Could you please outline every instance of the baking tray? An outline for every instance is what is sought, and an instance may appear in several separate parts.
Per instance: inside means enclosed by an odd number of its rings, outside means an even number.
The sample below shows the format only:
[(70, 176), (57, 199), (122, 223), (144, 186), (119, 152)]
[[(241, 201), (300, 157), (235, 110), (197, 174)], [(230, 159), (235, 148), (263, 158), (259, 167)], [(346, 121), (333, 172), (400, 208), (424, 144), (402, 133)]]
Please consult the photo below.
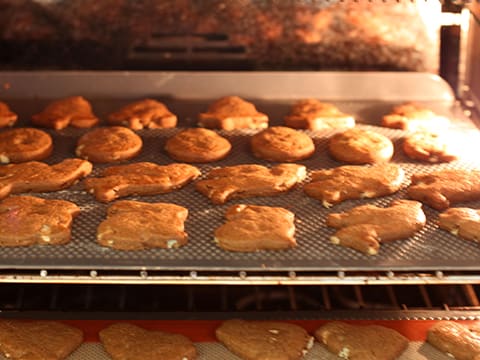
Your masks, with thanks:
[[(321, 314), (311, 315), (302, 315), (292, 314), (283, 316), (276, 313), (249, 314), (241, 317), (247, 320), (285, 321), (294, 323), (302, 327), (311, 334), (320, 326), (330, 321), (336, 320), (362, 326), (375, 324), (388, 327), (400, 332), (409, 340), (409, 346), (398, 360), (447, 360), (452, 358), (438, 350), (425, 341), (428, 329), (438, 321), (443, 320), (457, 321), (467, 325), (472, 325), (479, 322), (480, 317), (478, 312), (472, 311), (465, 312), (459, 317), (450, 312), (442, 311), (421, 311), (413, 312), (407, 311), (387, 312), (372, 314), (358, 315), (358, 312), (347, 311), (342, 313), (328, 312), (325, 317)], [(225, 320), (231, 318), (232, 314), (212, 314), (210, 319), (181, 320), (177, 319), (157, 319), (141, 320), (122, 317), (111, 319), (86, 320), (84, 313), (75, 320), (59, 320), (83, 330), (84, 336), (84, 343), (66, 359), (71, 360), (106, 360), (110, 358), (99, 341), (98, 334), (102, 329), (116, 322), (129, 322), (148, 329), (183, 334), (193, 341), (198, 353), (198, 360), (241, 360), (215, 339), (215, 329)], [(314, 345), (303, 359), (308, 360), (332, 360), (339, 359), (316, 340)], [(47, 319), (52, 320), (50, 312)], [(1, 360), (7, 359), (0, 355)], [(21, 318), (31, 320), (27, 317)]]
[[(377, 199), (348, 201), (328, 209), (302, 192), (302, 183), (290, 192), (276, 197), (260, 197), (228, 202), (224, 205), (213, 205), (190, 184), (183, 189), (164, 195), (128, 198), (149, 202), (172, 202), (189, 208), (186, 230), (189, 235), (188, 245), (178, 249), (157, 249), (138, 251), (120, 251), (102, 247), (95, 243), (96, 226), (104, 219), (107, 205), (98, 202), (84, 191), (81, 183), (67, 190), (35, 195), (45, 198), (70, 200), (78, 204), (82, 211), (74, 221), (71, 244), (59, 246), (39, 246), (0, 249), (0, 269), (111, 270), (173, 270), (222, 272), (227, 271), (380, 271), (477, 270), (480, 248), (476, 243), (461, 240), (437, 228), (438, 212), (424, 206), (428, 221), (427, 226), (412, 238), (382, 245), (378, 256), (367, 256), (351, 249), (332, 245), (328, 239), (335, 231), (325, 226), (324, 219), (328, 213), (339, 212), (367, 203), (385, 206), (394, 199), (405, 197), (405, 189), (391, 196)], [(197, 114), (205, 110), (209, 103), (220, 96), (236, 94), (254, 102), (259, 110), (269, 115), (271, 125), (279, 125), (293, 102), (299, 98), (313, 97), (332, 102), (345, 112), (354, 114), (360, 127), (372, 129), (389, 137), (395, 143), (396, 151), (392, 161), (401, 165), (408, 175), (445, 168), (480, 169), (479, 151), (480, 141), (478, 129), (463, 113), (455, 102), (452, 92), (443, 80), (431, 74), (409, 73), (179, 73), (60, 72), (24, 73), (0, 73), (0, 99), (7, 101), (20, 116), (19, 126), (28, 125), (31, 117), (53, 99), (73, 95), (83, 95), (92, 102), (94, 112), (102, 119), (110, 112), (132, 101), (146, 97), (153, 97), (165, 102), (171, 110), (179, 116), (179, 127), (195, 127)], [(296, 214), (298, 248), (282, 251), (264, 251), (253, 253), (226, 252), (213, 243), (213, 230), (222, 223), (226, 208), (237, 203), (284, 206)], [(410, 161), (401, 153), (399, 141), (405, 135), (404, 131), (379, 127), (381, 116), (389, 111), (393, 105), (408, 100), (417, 101), (450, 118), (455, 122), (449, 134), (462, 140), (462, 159), (450, 164), (426, 165)], [(248, 139), (255, 131), (219, 131), (233, 143), (232, 153), (222, 161), (198, 166), (204, 175), (213, 167), (246, 163), (273, 164), (253, 158), (248, 147)], [(143, 152), (130, 162), (145, 161), (166, 164), (174, 162), (162, 151), (165, 140), (181, 129), (143, 130), (138, 132), (144, 140)], [(76, 141), (85, 129), (66, 129), (58, 132), (48, 129), (54, 140), (54, 154), (45, 161), (52, 164), (73, 155)], [(329, 157), (326, 151), (327, 141), (334, 131), (315, 132), (306, 131), (315, 140), (316, 152), (311, 159), (299, 162), (311, 170), (342, 165)], [(108, 165), (95, 165), (94, 175)], [(480, 201), (467, 205), (480, 208)]]

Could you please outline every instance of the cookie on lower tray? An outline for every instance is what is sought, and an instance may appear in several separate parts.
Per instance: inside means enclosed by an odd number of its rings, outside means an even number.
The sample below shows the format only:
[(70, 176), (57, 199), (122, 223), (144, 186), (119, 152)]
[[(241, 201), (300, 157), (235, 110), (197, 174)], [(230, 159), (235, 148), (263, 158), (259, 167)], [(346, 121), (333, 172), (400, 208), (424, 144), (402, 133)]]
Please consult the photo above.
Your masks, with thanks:
[(60, 322), (48, 321), (0, 320), (0, 350), (6, 358), (13, 360), (61, 360), (65, 359), (78, 347), (83, 343), (83, 334), (81, 330)]
[(125, 127), (119, 126), (113, 126), (109, 127), (103, 127), (92, 130), (86, 133), (79, 138), (76, 148), (75, 153), (78, 157), (97, 163), (107, 163), (131, 159), (140, 153), (143, 145), (141, 137), (136, 134), (131, 130)]
[(420, 201), (437, 210), (444, 210), (456, 203), (480, 200), (480, 170), (450, 169), (428, 172), (411, 175), (411, 184), (407, 191), (408, 196), (413, 199)]
[(148, 330), (130, 323), (115, 323), (100, 331), (99, 335), (102, 345), (113, 360), (145, 360), (149, 359), (174, 360), (192, 360), (197, 358), (197, 351), (191, 340), (182, 335), (160, 331)]
[(392, 158), (394, 151), (393, 143), (390, 139), (383, 135), (370, 130), (366, 130), (354, 128), (336, 134), (329, 139), (328, 146), (329, 153), (336, 160), (351, 164), (371, 164), (384, 162), (388, 162)]
[(50, 165), (45, 163), (34, 161), (26, 162), (18, 164), (9, 164), (0, 166), (0, 199), (10, 194), (14, 194), (30, 192), (51, 192), (65, 189), (71, 186), (82, 178), (90, 174), (93, 168), (91, 163), (85, 160), (79, 159), (66, 159), (56, 164)]
[(282, 126), (270, 127), (252, 136), (250, 140), (251, 149), (254, 155), (258, 158), (270, 161), (283, 162), (293, 162), (311, 157), (315, 150), (315, 146), (311, 138), (306, 134), (290, 128)]
[(111, 125), (121, 125), (135, 130), (139, 130), (145, 128), (153, 129), (162, 128), (172, 128), (176, 126), (177, 122), (177, 116), (170, 112), (164, 103), (151, 99), (144, 99), (127, 105), (115, 112), (108, 115), (107, 122)]
[(10, 129), (0, 133), (0, 164), (15, 163), (37, 160), (42, 160), (50, 156), (53, 150), (53, 144), (51, 136), (47, 133), (41, 130), (33, 128), (18, 128), (14, 129)]
[(432, 163), (436, 163), (449, 162), (457, 160), (457, 156), (448, 141), (445, 135), (425, 132), (417, 132), (407, 136), (404, 140), (403, 145), (404, 153), (411, 159)]
[(216, 329), (216, 338), (232, 352), (244, 360), (258, 360), (262, 359), (289, 360), (298, 360), (307, 354), (308, 350), (313, 346), (314, 340), (303, 328), (297, 325), (283, 322), (263, 321), (249, 321), (234, 319), (223, 322), (221, 326)]
[(77, 128), (89, 128), (98, 124), (99, 120), (93, 113), (90, 103), (84, 98), (80, 96), (74, 96), (67, 98), (56, 100), (47, 105), (43, 111), (32, 116), (32, 123), (35, 125), (60, 130), (70, 126)]
[(391, 113), (382, 117), (382, 126), (410, 131), (413, 132), (420, 131), (435, 132), (443, 130), (448, 127), (450, 122), (448, 118), (438, 115), (431, 110), (420, 104), (411, 102), (409, 102), (394, 107)]
[(278, 195), (291, 189), (298, 183), (305, 179), (306, 175), (306, 166), (295, 164), (280, 164), (269, 168), (255, 164), (245, 164), (214, 169), (209, 172), (205, 179), (197, 181), (195, 186), (198, 191), (206, 196), (215, 204), (222, 204), (231, 199), (245, 198), (259, 196), (269, 196)]
[(403, 169), (399, 165), (388, 163), (369, 166), (351, 165), (337, 167), (332, 169), (324, 169), (311, 172), (312, 181), (304, 186), (304, 192), (309, 196), (317, 199), (321, 201), (323, 206), (327, 208), (346, 200), (351, 199), (358, 199), (373, 198), (392, 194), (400, 190), (405, 177)]
[(480, 210), (469, 208), (450, 208), (439, 215), (439, 227), (455, 235), (463, 238), (469, 240), (480, 242)]
[(428, 331), (427, 340), (433, 346), (449, 356), (457, 360), (480, 360), (480, 328), (478, 325), (470, 326), (452, 321), (439, 321), (432, 326)]
[(118, 198), (133, 195), (153, 195), (171, 192), (184, 186), (201, 175), (200, 170), (192, 165), (175, 163), (167, 165), (160, 165), (148, 162), (141, 162), (124, 165), (107, 167), (102, 173), (100, 177), (85, 179), (84, 184), (87, 191), (95, 196), (98, 201), (107, 202), (112, 201)]
[(355, 120), (353, 116), (342, 112), (333, 104), (322, 102), (316, 99), (304, 99), (298, 101), (293, 105), (289, 114), (285, 118), (285, 125), (297, 129), (321, 130), (328, 129), (351, 128), (355, 127)]
[(219, 247), (229, 251), (248, 252), (252, 252), (260, 250), (276, 250), (292, 248), (296, 246), (295, 233), (294, 214), (284, 208), (276, 207), (249, 205), (233, 205), (227, 209), (225, 216), (226, 222), (215, 230), (215, 241)]
[(184, 230), (184, 223), (188, 215), (188, 209), (174, 204), (166, 203), (149, 203), (125, 200), (116, 202), (107, 209), (107, 219), (100, 223), (97, 230), (97, 240), (100, 245), (122, 250), (140, 250), (148, 248), (177, 248), (187, 243), (187, 234)]
[(328, 350), (340, 358), (352, 360), (393, 360), (398, 359), (407, 348), (409, 343), (408, 339), (398, 332), (390, 328), (378, 325), (369, 325), (363, 326), (353, 325), (338, 321), (333, 321), (322, 326), (316, 330), (314, 335), (319, 342), (325, 345)]
[(327, 216), (326, 222), (328, 226), (336, 228), (337, 231), (331, 238), (332, 243), (352, 248), (368, 255), (373, 255), (377, 254), (381, 243), (408, 238), (424, 227), (426, 223), (426, 217), (422, 209), (422, 205), (419, 201), (405, 200), (393, 200), (389, 207), (381, 208), (374, 205), (362, 205), (342, 213), (332, 213)]
[(14, 113), (5, 102), (0, 101), (0, 128), (5, 127), (13, 126), (16, 122), (18, 118), (17, 114)]
[(173, 136), (166, 141), (165, 149), (169, 156), (175, 160), (190, 163), (204, 163), (216, 161), (222, 159), (227, 156), (231, 149), (231, 145), (229, 141), (212, 130), (201, 128), (191, 128), (189, 129), (183, 130)]
[(268, 127), (268, 117), (267, 115), (257, 111), (255, 105), (237, 96), (227, 96), (217, 100), (210, 105), (206, 113), (200, 113), (198, 117), (198, 126), (209, 128), (214, 128), (226, 130), (245, 129), (262, 129)]

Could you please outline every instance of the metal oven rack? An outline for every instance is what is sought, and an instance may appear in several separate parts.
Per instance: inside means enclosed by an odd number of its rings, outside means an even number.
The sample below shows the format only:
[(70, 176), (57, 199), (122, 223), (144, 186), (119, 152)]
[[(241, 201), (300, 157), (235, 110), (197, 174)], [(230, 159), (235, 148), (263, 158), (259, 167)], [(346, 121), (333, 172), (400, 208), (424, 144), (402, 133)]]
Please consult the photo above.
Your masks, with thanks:
[[(480, 281), (477, 263), (480, 250), (476, 244), (460, 240), (437, 229), (435, 222), (437, 213), (430, 209), (425, 209), (430, 224), (415, 238), (386, 245), (381, 254), (372, 258), (328, 243), (329, 230), (321, 222), (329, 210), (323, 209), (315, 200), (307, 198), (300, 189), (275, 198), (247, 199), (248, 203), (282, 206), (291, 206), (301, 222), (297, 226), (299, 248), (283, 252), (263, 252), (252, 254), (231, 254), (217, 248), (211, 241), (210, 224), (220, 224), (225, 206), (213, 206), (190, 187), (167, 195), (138, 199), (144, 201), (170, 201), (188, 205), (191, 219), (186, 222), (191, 241), (183, 249), (122, 252), (102, 248), (94, 243), (95, 226), (104, 216), (105, 204), (97, 204), (78, 184), (70, 190), (38, 196), (74, 200), (83, 209), (88, 209), (88, 216), (81, 215), (74, 225), (72, 243), (61, 247), (31, 247), (27, 249), (0, 249), (0, 282), (9, 283), (168, 284), (322, 285), (337, 284), (361, 285), (370, 284), (467, 284)], [(290, 72), (275, 73), (209, 72), (196, 73), (164, 72), (14, 72), (0, 74), (0, 99), (7, 101), (20, 115), (20, 126), (28, 126), (30, 116), (51, 100), (71, 95), (81, 95), (92, 101), (95, 112), (102, 118), (109, 112), (128, 102), (146, 97), (161, 99), (179, 116), (179, 127), (195, 126), (196, 114), (204, 110), (212, 100), (224, 95), (237, 95), (253, 101), (259, 109), (269, 115), (271, 125), (279, 125), (294, 99), (313, 97), (338, 104), (343, 111), (353, 113), (361, 127), (372, 128), (389, 136), (397, 146), (404, 132), (378, 127), (379, 118), (394, 105), (408, 100), (420, 102), (451, 118), (455, 126), (451, 134), (461, 137), (465, 158), (450, 165), (420, 165), (407, 160), (399, 150), (392, 160), (401, 163), (408, 175), (416, 171), (428, 171), (428, 167), (452, 166), (470, 169), (479, 166), (474, 156), (479, 137), (475, 123), (464, 114), (448, 85), (437, 76), (422, 73)], [(217, 163), (200, 167), (203, 174), (212, 166), (223, 166), (251, 162), (272, 165), (253, 158), (248, 151), (248, 138), (253, 132), (222, 133), (233, 142), (234, 150), (227, 159)], [(145, 143), (144, 152), (134, 161), (172, 162), (161, 150), (164, 140), (177, 130), (139, 132)], [(59, 133), (50, 131), (58, 150), (46, 162), (54, 162), (73, 155), (75, 140), (83, 130), (68, 129)], [(310, 132), (317, 146), (317, 152), (313, 158), (302, 162), (309, 169), (338, 166), (325, 152), (326, 142), (331, 133)], [(396, 196), (404, 196), (404, 191), (396, 195), (370, 201), (384, 206)], [(337, 206), (332, 210), (341, 211), (362, 203), (351, 201)]]

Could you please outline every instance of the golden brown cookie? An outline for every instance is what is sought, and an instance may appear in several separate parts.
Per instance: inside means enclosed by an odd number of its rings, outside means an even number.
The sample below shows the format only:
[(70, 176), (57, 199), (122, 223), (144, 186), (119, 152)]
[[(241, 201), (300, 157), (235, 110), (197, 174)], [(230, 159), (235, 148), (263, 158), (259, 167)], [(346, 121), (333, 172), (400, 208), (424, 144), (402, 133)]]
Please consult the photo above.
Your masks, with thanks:
[(228, 96), (219, 99), (211, 104), (206, 113), (200, 113), (199, 118), (198, 125), (202, 127), (211, 128), (216, 128), (225, 130), (244, 129), (262, 129), (268, 127), (268, 115), (258, 112), (253, 104), (244, 100), (237, 96)]
[(479, 200), (480, 198), (480, 170), (466, 170), (456, 169), (450, 170), (446, 170), (441, 170), (423, 174), (414, 174), (411, 178), (411, 184), (407, 192), (410, 198), (420, 201), (437, 210), (444, 210), (456, 203)]
[(385, 136), (370, 130), (363, 130), (354, 128), (334, 135), (329, 139), (328, 148), (331, 155), (334, 159), (351, 164), (369, 164), (387, 162), (392, 158), (394, 151), (393, 143)]
[(100, 223), (97, 230), (97, 240), (100, 245), (122, 250), (140, 250), (148, 248), (176, 248), (187, 244), (187, 234), (184, 230), (184, 223), (188, 215), (188, 209), (174, 204), (164, 203), (148, 203), (124, 200), (116, 202), (107, 209), (107, 219)]
[(201, 128), (192, 128), (183, 130), (167, 140), (165, 145), (165, 149), (169, 156), (175, 160), (190, 163), (203, 163), (217, 161), (227, 156), (231, 149), (231, 145), (229, 141), (212, 130)]
[(476, 360), (480, 359), (480, 329), (478, 325), (469, 327), (453, 321), (439, 321), (430, 328), (427, 335), (427, 341), (432, 345), (449, 356), (457, 360)]
[(78, 206), (72, 202), (60, 200), (48, 200), (30, 196), (10, 196), (0, 202), (0, 246), (27, 246), (36, 244), (49, 245), (55, 245), (64, 244), (70, 241), (71, 237), (71, 227), (73, 218), (79, 214), (80, 210)]
[(12, 320), (0, 320), (0, 350), (6, 358), (13, 360), (62, 360), (67, 358), (83, 341), (83, 332), (79, 329), (59, 322), (51, 321), (34, 321)]
[(51, 136), (47, 133), (41, 130), (33, 128), (15, 128), (0, 133), (0, 164), (15, 163), (36, 160), (42, 160), (50, 156), (53, 150), (53, 144)]
[(48, 165), (44, 163), (35, 161), (16, 164), (11, 164), (0, 166), (0, 199), (10, 194), (24, 193), (29, 192), (49, 192), (56, 191), (68, 188), (82, 178), (90, 174), (92, 170), (92, 164), (86, 160), (76, 159), (66, 159), (61, 162), (53, 165)]
[(316, 99), (305, 99), (297, 102), (293, 105), (289, 114), (285, 118), (285, 125), (293, 128), (300, 129), (318, 130), (344, 128), (353, 128), (355, 125), (355, 120), (353, 116), (343, 113), (333, 104), (322, 102)]
[(215, 230), (215, 242), (223, 249), (231, 251), (246, 252), (252, 252), (260, 250), (276, 250), (292, 248), (296, 246), (296, 242), (294, 236), (295, 232), (294, 217), (293, 213), (283, 208), (277, 207), (246, 205), (233, 205), (227, 209), (225, 216), (226, 222)]
[(282, 162), (292, 162), (308, 158), (312, 156), (315, 150), (315, 146), (311, 138), (307, 135), (299, 131), (287, 127), (279, 126), (267, 128), (251, 137), (251, 148), (254, 155), (259, 158), (271, 161)]
[(138, 326), (127, 323), (115, 323), (100, 331), (99, 336), (103, 346), (113, 360), (145, 360), (149, 359), (174, 360), (191, 360), (196, 359), (197, 353), (194, 345), (188, 338), (182, 335), (158, 331), (150, 331)]
[(312, 181), (304, 186), (304, 190), (306, 194), (321, 201), (323, 206), (327, 208), (346, 200), (351, 199), (357, 199), (372, 198), (389, 195), (395, 193), (401, 188), (405, 177), (403, 169), (395, 164), (386, 163), (369, 166), (348, 165), (330, 169), (324, 169), (311, 172)]
[(142, 138), (129, 129), (121, 126), (114, 126), (110, 127), (103, 127), (92, 130), (86, 133), (79, 138), (75, 152), (77, 156), (96, 163), (104, 163), (113, 162), (130, 159), (138, 155), (142, 148)]
[(99, 120), (93, 113), (90, 103), (87, 100), (80, 96), (75, 96), (54, 101), (51, 103), (41, 112), (32, 116), (32, 121), (35, 125), (59, 130), (70, 126), (78, 128), (89, 128), (98, 124)]
[(412, 159), (432, 163), (450, 162), (456, 160), (457, 158), (446, 137), (439, 134), (423, 132), (417, 132), (405, 137), (403, 144), (403, 149), (405, 154)]
[(392, 113), (384, 116), (382, 119), (382, 126), (410, 131), (413, 132), (420, 131), (435, 132), (447, 128), (450, 122), (448, 118), (436, 114), (432, 111), (419, 104), (410, 102), (403, 104), (394, 107)]
[(245, 198), (259, 196), (270, 196), (277, 195), (289, 190), (306, 177), (306, 169), (304, 165), (290, 164), (280, 164), (270, 168), (254, 164), (246, 164), (214, 169), (211, 170), (205, 179), (198, 181), (195, 185), (197, 190), (209, 198), (215, 204), (222, 204), (231, 199)]
[(159, 165), (147, 162), (140, 162), (126, 165), (114, 166), (105, 169), (99, 178), (87, 178), (84, 183), (87, 191), (93, 194), (98, 201), (108, 202), (118, 198), (133, 195), (153, 195), (171, 192), (184, 186), (191, 181), (197, 178), (201, 173), (196, 167), (186, 164), (179, 164)]
[(303, 328), (297, 325), (283, 322), (261, 321), (247, 321), (236, 319), (223, 322), (221, 326), (216, 329), (216, 338), (232, 352), (241, 358), (245, 360), (273, 359), (278, 360), (300, 360), (308, 351), (313, 346), (314, 340)]
[(382, 208), (372, 205), (362, 205), (342, 213), (333, 213), (328, 215), (326, 222), (328, 226), (336, 228), (337, 231), (331, 238), (332, 243), (352, 248), (369, 255), (377, 255), (380, 244), (396, 240), (408, 238), (424, 227), (426, 222), (426, 218), (420, 202), (409, 200), (395, 200), (386, 208)]
[(158, 101), (151, 99), (145, 99), (126, 105), (119, 110), (108, 115), (107, 122), (111, 125), (121, 125), (135, 130), (139, 130), (145, 128), (153, 129), (160, 128), (172, 128), (176, 126), (177, 122), (177, 116), (170, 112), (166, 105)]
[(352, 360), (393, 360), (398, 359), (408, 346), (409, 340), (398, 332), (390, 328), (382, 326), (376, 325), (359, 326), (337, 321), (333, 321), (322, 326), (316, 330), (314, 335), (319, 342), (325, 345), (328, 350), (340, 358)]
[(480, 242), (480, 210), (468, 208), (450, 208), (439, 215), (439, 227), (465, 239)]
[(17, 114), (14, 113), (5, 102), (0, 102), (0, 128), (4, 127), (13, 126), (17, 120), (18, 118)]

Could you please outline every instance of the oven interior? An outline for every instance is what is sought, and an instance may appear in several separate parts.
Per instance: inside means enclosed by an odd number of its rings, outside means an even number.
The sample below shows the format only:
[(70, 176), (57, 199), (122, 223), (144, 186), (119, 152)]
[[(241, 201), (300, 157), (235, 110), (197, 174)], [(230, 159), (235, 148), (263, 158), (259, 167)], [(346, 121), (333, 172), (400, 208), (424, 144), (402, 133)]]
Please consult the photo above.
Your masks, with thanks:
[[(479, 7), (477, 2), (446, 2), (435, 4), (435, 10), (442, 21), (425, 30), (421, 39), (426, 44), (423, 49), (397, 49), (398, 42), (409, 38), (407, 29), (392, 40), (382, 58), (362, 51), (349, 57), (341, 47), (336, 57), (330, 54), (333, 45), (341, 36), (344, 49), (358, 39), (353, 26), (360, 10), (376, 16), (384, 12), (389, 3), (364, 5), (356, 2), (294, 1), (190, 1), (138, 2), (137, 7), (127, 1), (89, 2), (87, 7), (76, 1), (0, 1), (5, 10), (0, 16), (8, 17), (0, 30), (0, 66), (5, 72), (20, 70), (35, 73), (39, 70), (155, 70), (168, 71), (172, 70), (285, 71), (423, 71), (440, 74), (450, 85), (456, 97), (455, 107), (478, 127), (480, 105), (478, 40), (480, 24)], [(390, 319), (425, 320), (432, 319), (479, 320), (479, 288), (478, 268), (381, 269), (377, 271), (340, 268), (314, 272), (303, 272), (296, 269), (266, 274), (261, 271), (243, 271), (203, 272), (190, 269), (174, 271), (137, 269), (120, 272), (115, 269), (60, 269), (43, 267), (17, 268), (10, 266), (2, 269), (0, 279), (0, 311), (3, 318), (42, 319), (155, 319), (200, 320), (239, 317), (250, 319)], [(417, 6), (412, 16), (422, 24), (429, 23)], [(245, 21), (233, 24), (229, 19), (246, 17)], [(110, 23), (112, 31), (97, 31)], [(133, 13), (127, 26), (119, 24)], [(388, 16), (398, 19), (401, 13), (395, 11)], [(73, 14), (83, 21), (73, 22)], [(380, 24), (373, 22), (370, 26), (380, 28)], [(289, 19), (290, 12), (295, 14), (294, 20)], [(396, 56), (404, 50), (405, 57)], [(146, 11), (156, 15), (145, 16)], [(354, 38), (344, 37), (347, 32)]]

